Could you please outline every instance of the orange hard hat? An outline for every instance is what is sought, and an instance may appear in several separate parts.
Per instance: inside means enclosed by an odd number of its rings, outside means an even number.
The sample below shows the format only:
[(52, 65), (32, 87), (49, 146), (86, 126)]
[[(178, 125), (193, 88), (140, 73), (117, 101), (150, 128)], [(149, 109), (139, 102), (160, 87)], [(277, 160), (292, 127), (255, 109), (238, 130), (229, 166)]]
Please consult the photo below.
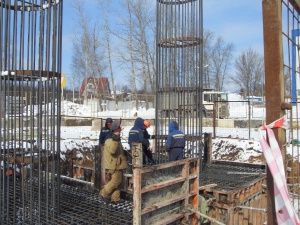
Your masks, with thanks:
[(149, 128), (150, 126), (150, 121), (148, 120), (144, 120), (144, 124), (146, 128)]

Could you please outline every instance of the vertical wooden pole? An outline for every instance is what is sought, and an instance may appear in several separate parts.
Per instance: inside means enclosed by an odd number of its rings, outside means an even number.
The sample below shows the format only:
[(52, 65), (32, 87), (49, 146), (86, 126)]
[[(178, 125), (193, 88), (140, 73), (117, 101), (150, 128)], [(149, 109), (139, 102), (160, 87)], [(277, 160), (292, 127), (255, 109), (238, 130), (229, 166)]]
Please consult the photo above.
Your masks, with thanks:
[[(284, 82), (283, 66), (284, 64), (283, 59), (282, 28), (282, 23), (281, 0), (263, 0), (263, 16), (264, 38), (264, 50), (265, 72), (265, 82), (266, 104), (266, 123), (268, 124), (278, 119), (283, 116), (283, 111), (280, 104), (284, 103)], [(277, 225), (274, 194), (274, 184), (272, 175), (271, 175), (269, 167), (267, 167), (267, 221), (268, 224)], [(275, 136), (281, 149), (285, 141), (285, 130), (281, 129), (274, 129)], [(284, 157), (286, 152), (282, 152)]]
[[(212, 161), (212, 134), (210, 133), (204, 133), (204, 163), (210, 165)], [(200, 166), (202, 166), (201, 164)]]
[(142, 198), (141, 189), (141, 171), (138, 169), (140, 168), (137, 168), (133, 170), (133, 178), (134, 176), (133, 183), (134, 190), (133, 195), (133, 224), (136, 225), (140, 225), (142, 224), (142, 220), (141, 215), (142, 217), (141, 211), (141, 207), (142, 201), (141, 203)]

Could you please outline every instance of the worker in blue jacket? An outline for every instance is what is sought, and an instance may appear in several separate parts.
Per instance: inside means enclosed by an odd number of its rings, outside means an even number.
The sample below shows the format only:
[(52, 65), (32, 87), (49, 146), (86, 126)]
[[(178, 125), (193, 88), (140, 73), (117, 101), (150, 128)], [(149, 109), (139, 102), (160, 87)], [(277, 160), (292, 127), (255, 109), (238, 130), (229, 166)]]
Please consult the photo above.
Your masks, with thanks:
[(169, 162), (183, 159), (183, 151), (185, 147), (185, 136), (183, 132), (179, 130), (179, 126), (177, 122), (176, 121), (172, 121), (169, 125), (169, 135), (167, 136), (166, 147), (166, 151), (169, 152)]
[(111, 136), (110, 131), (110, 127), (113, 121), (112, 118), (107, 118), (105, 124), (101, 129), (99, 136), (99, 146), (104, 146), (104, 144), (106, 140), (107, 139)]
[(133, 142), (137, 142), (142, 143), (143, 159), (143, 164), (146, 164), (146, 156), (148, 157), (150, 161), (154, 164), (154, 161), (152, 157), (152, 152), (149, 150), (151, 154), (146, 154), (148, 153), (147, 151), (149, 148), (150, 144), (149, 139), (144, 136), (144, 130), (146, 129), (144, 123), (144, 119), (143, 119), (139, 117), (137, 118), (136, 119), (134, 125), (129, 132), (128, 141), (129, 146), (130, 144), (130, 150), (132, 150), (132, 144)]

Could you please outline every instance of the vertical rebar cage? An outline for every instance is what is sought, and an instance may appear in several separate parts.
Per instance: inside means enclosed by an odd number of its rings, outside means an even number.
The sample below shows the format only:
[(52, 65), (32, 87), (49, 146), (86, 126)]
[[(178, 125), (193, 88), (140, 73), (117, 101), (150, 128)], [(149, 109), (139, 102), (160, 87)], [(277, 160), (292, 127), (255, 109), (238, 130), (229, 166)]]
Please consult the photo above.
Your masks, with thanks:
[[(270, 92), (275, 86), (278, 95), (275, 99), (276, 103), (281, 102), (289, 103), (291, 106), (291, 110), (285, 110), (286, 117), (290, 127), (285, 132), (279, 133), (279, 140), (282, 140), (282, 146), (281, 148), (285, 165), (289, 168), (286, 173), (288, 186), (288, 189), (292, 203), (299, 217), (300, 215), (300, 200), (299, 196), (300, 188), (299, 182), (300, 172), (299, 154), (300, 154), (299, 142), (300, 138), (300, 129), (299, 125), (300, 121), (300, 72), (299, 68), (300, 62), (300, 1), (285, 0), (281, 0), (281, 6), (273, 7), (273, 11), (281, 13), (280, 21), (278, 27), (274, 26), (273, 30), (268, 29), (267, 23), (264, 27), (265, 32), (266, 30), (265, 39), (277, 37), (282, 42), (280, 47), (276, 48), (269, 46), (268, 53), (265, 49), (265, 55), (269, 56), (268, 62), (270, 63), (266, 65), (266, 71), (271, 69), (274, 73), (266, 73), (266, 79), (268, 78), (270, 82), (266, 87), (266, 91)], [(273, 100), (267, 109), (270, 115), (278, 115), (277, 112), (282, 112), (277, 109), (276, 114), (274, 108), (275, 102)], [(264, 13), (267, 17), (271, 12), (266, 9), (264, 9)], [(281, 70), (275, 70), (275, 63), (279, 64)], [(271, 58), (270, 55), (280, 55), (280, 58)], [(276, 74), (280, 80), (280, 83), (274, 78), (274, 74)], [(270, 121), (274, 121), (274, 117), (268, 120)], [(279, 83), (279, 88), (274, 85)], [(283, 95), (284, 92), (284, 100), (281, 99)]]
[(202, 125), (202, 93), (203, 43), (202, 39), (203, 35), (202, 0), (157, 0), (157, 12), (156, 49), (156, 78), (157, 82), (156, 91), (156, 132), (161, 138), (156, 141), (156, 155), (158, 162), (163, 162), (167, 161), (166, 152), (163, 146), (165, 146), (165, 138), (169, 131), (169, 124), (172, 120), (178, 122), (180, 129), (186, 134), (187, 140), (185, 151), (185, 157), (189, 158), (193, 157), (197, 157), (202, 154), (201, 147)]
[(0, 0), (0, 73), (1, 77), (0, 94), (0, 111), (1, 115), (0, 126), (1, 131), (0, 136), (1, 145), (0, 160), (0, 218), (1, 224), (42, 224), (59, 211), (59, 185), (55, 175), (59, 176), (60, 137), (61, 73), (62, 9), (62, 0)]

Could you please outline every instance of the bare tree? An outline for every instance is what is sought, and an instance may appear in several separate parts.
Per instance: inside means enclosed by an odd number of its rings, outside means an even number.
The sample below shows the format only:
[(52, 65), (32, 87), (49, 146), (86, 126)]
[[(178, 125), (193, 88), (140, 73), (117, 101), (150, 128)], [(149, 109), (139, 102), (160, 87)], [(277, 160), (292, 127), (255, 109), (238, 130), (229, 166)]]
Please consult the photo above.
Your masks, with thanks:
[(109, 24), (108, 16), (110, 8), (110, 0), (106, 0), (104, 4), (103, 1), (99, 0), (98, 2), (99, 2), (102, 12), (105, 16), (105, 38), (106, 44), (105, 46), (107, 50), (107, 54), (109, 69), (110, 76), (112, 88), (116, 105), (118, 105), (118, 101), (116, 89), (114, 79), (113, 64), (112, 59), (112, 55), (111, 42), (110, 33), (111, 35)]
[(212, 47), (210, 54), (209, 63), (209, 69), (211, 80), (216, 91), (222, 91), (224, 87), (224, 81), (227, 76), (228, 76), (228, 72), (231, 65), (232, 53), (234, 49), (234, 45), (231, 43), (227, 43), (224, 41), (222, 37), (218, 37), (215, 43)]
[(129, 17), (129, 41), (127, 44), (129, 51), (131, 68), (133, 83), (133, 89), (136, 96), (136, 109), (138, 109), (138, 103), (137, 90), (137, 86), (136, 82), (137, 78), (135, 70), (134, 59), (134, 51), (133, 34), (133, 17), (132, 13), (131, 1), (129, 0), (127, 0), (126, 3), (127, 8)]
[[(137, 77), (135, 61), (135, 49), (136, 45), (134, 42), (133, 12), (132, 6), (130, 0), (122, 1), (122, 7), (120, 7), (123, 13), (117, 12), (121, 24), (121, 28), (116, 31), (111, 29), (111, 33), (121, 40), (124, 44), (121, 44), (117, 50), (119, 57), (120, 64), (123, 66), (123, 73), (124, 73), (123, 77), (127, 77), (130, 88), (136, 96), (136, 101), (137, 101)], [(138, 101), (136, 105), (138, 108)]]
[(149, 11), (150, 7), (146, 5), (153, 1), (146, 0), (137, 0), (135, 1), (127, 0), (123, 2), (122, 13), (117, 13), (121, 16), (119, 18), (122, 26), (117, 32), (113, 32), (119, 39), (123, 41), (123, 48), (118, 48), (119, 52), (120, 60), (125, 69), (124, 70), (127, 75), (128, 82), (135, 95), (136, 101), (136, 106), (138, 109), (138, 93), (146, 93), (149, 88), (149, 82), (150, 84), (151, 92), (154, 92), (155, 84), (155, 60), (154, 55), (155, 51), (154, 38), (155, 37), (154, 33), (155, 15), (154, 11)]
[[(103, 51), (101, 48), (100, 30), (97, 24), (97, 22), (93, 23), (91, 22), (91, 18), (84, 8), (84, 2), (80, 0), (74, 0), (72, 6), (75, 12), (75, 17), (76, 27), (74, 30), (72, 42), (73, 44), (73, 52), (71, 68), (73, 73), (77, 79), (81, 80), (84, 78), (90, 77), (97, 78), (95, 77), (101, 78), (106, 68), (104, 62), (104, 58)], [(98, 92), (100, 98), (101, 93)], [(94, 85), (98, 87), (97, 83)], [(102, 82), (102, 79), (99, 80)], [(105, 90), (104, 88), (101, 90)]]
[(284, 78), (286, 93), (286, 95), (292, 96), (291, 90), (292, 90), (291, 84), (292, 85), (291, 79), (292, 75), (291, 76), (292, 72), (292, 69), (285, 67), (284, 70)]
[(239, 86), (241, 90), (245, 90), (245, 92), (248, 96), (253, 95), (258, 95), (262, 93), (264, 80), (263, 82), (264, 72), (264, 65), (263, 56), (256, 52), (250, 48), (247, 50), (242, 52), (240, 56), (236, 59), (234, 64), (236, 71), (236, 75), (231, 77), (231, 80)]
[(154, 34), (155, 14), (153, 7), (152, 8), (153, 2), (148, 0), (138, 0), (136, 1), (132, 1), (133, 14), (136, 19), (134, 22), (135, 27), (134, 31), (135, 31), (134, 36), (137, 42), (139, 47), (137, 51), (139, 57), (136, 63), (140, 64), (139, 68), (141, 72), (143, 83), (142, 82), (143, 91), (147, 92), (150, 83), (151, 92), (154, 93), (155, 81), (155, 71), (154, 54), (153, 47), (150, 46), (150, 42), (153, 46), (155, 34)]
[(212, 31), (208, 30), (204, 30), (203, 35), (203, 54), (204, 72), (204, 76), (203, 83), (205, 88), (210, 88), (210, 81), (208, 71), (209, 71), (210, 63), (211, 63), (210, 60), (212, 53), (212, 46), (215, 35)]

